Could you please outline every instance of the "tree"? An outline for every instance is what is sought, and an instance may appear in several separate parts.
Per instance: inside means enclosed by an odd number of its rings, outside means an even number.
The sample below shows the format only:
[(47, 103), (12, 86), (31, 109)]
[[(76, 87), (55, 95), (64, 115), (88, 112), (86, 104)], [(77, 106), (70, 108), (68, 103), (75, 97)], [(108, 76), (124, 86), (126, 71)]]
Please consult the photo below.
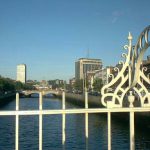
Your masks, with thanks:
[(23, 88), (23, 84), (19, 81), (18, 80), (15, 84), (15, 89), (18, 90), (22, 90)]
[(14, 84), (12, 80), (8, 78), (4, 78), (0, 76), (0, 90), (1, 92), (10, 91), (14, 91), (15, 87), (14, 88)]
[(34, 89), (34, 86), (31, 84), (25, 84), (18, 81), (15, 81), (11, 79), (2, 77), (0, 75), (0, 93), (3, 93), (8, 91), (23, 90), (30, 90)]
[(94, 78), (94, 83), (93, 84), (94, 90), (99, 92), (101, 89), (103, 85), (102, 79), (98, 78), (96, 78), (95, 80)]
[(76, 80), (74, 84), (74, 87), (76, 90), (83, 91), (83, 79), (79, 79), (81, 80)]
[(26, 84), (19, 82), (21, 81), (17, 81), (16, 83), (15, 81), (15, 89), (18, 90), (34, 90), (36, 88), (30, 83), (24, 83)]

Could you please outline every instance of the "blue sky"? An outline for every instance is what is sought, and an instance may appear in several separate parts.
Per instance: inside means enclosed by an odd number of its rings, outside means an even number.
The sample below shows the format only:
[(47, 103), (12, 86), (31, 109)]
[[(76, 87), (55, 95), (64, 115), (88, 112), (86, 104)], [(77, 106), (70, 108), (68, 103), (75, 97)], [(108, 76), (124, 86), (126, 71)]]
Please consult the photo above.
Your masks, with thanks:
[(68, 79), (74, 76), (74, 62), (79, 58), (87, 56), (87, 52), (89, 49), (89, 57), (102, 59), (104, 66), (117, 64), (120, 59), (121, 53), (124, 52), (122, 48), (126, 43), (129, 30), (132, 34), (134, 39), (133, 42), (135, 43), (138, 36), (143, 29), (150, 24), (150, 0), (81, 0), (0, 0), (0, 74), (5, 77), (16, 79), (16, 68), (17, 64), (24, 63), (27, 65), (27, 79), (45, 80), (58, 78), (61, 79)]

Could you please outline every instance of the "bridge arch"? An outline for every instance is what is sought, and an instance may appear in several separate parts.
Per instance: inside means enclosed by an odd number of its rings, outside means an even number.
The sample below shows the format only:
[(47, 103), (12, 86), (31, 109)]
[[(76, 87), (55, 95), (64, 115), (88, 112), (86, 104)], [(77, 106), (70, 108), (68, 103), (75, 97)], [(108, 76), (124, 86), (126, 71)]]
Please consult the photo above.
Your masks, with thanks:
[(33, 94), (39, 94), (41, 92), (43, 96), (49, 94), (53, 95), (54, 96), (58, 95), (58, 91), (51, 90), (49, 91), (41, 91), (34, 90), (30, 91), (23, 91), (20, 93), (27, 96), (31, 95), (30, 96)]

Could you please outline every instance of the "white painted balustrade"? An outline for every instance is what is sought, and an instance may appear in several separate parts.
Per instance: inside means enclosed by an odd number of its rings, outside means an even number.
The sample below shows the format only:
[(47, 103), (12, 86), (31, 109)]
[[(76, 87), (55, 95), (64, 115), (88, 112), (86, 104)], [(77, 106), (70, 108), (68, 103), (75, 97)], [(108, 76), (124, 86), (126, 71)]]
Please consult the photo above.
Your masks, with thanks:
[(86, 150), (88, 150), (88, 139), (90, 135), (89, 136), (88, 129), (88, 115), (94, 113), (99, 113), (99, 114), (103, 113), (107, 113), (108, 121), (108, 133), (105, 134), (108, 134), (108, 150), (111, 150), (111, 114), (115, 112), (120, 113), (124, 112), (129, 113), (130, 113), (129, 117), (130, 122), (129, 126), (130, 126), (130, 150), (134, 150), (135, 149), (134, 138), (134, 113), (137, 112), (150, 112), (150, 109), (147, 107), (137, 107), (131, 108), (133, 107), (125, 108), (88, 108), (88, 95), (86, 91), (85, 94), (85, 108), (81, 109), (66, 109), (65, 102), (65, 92), (63, 92), (62, 95), (62, 109), (56, 110), (43, 110), (42, 105), (42, 93), (40, 93), (39, 100), (39, 110), (19, 110), (19, 94), (16, 94), (16, 110), (14, 111), (0, 111), (0, 116), (16, 116), (16, 123), (15, 142), (15, 149), (18, 150), (19, 150), (19, 128), (21, 128), (19, 125), (19, 116), (38, 115), (39, 117), (39, 150), (42, 150), (42, 119), (43, 115), (48, 115), (61, 114), (62, 116), (62, 146), (64, 150), (65, 150), (66, 140), (65, 130), (66, 128), (65, 123), (66, 125), (66, 114), (85, 114), (85, 134), (86, 146)]

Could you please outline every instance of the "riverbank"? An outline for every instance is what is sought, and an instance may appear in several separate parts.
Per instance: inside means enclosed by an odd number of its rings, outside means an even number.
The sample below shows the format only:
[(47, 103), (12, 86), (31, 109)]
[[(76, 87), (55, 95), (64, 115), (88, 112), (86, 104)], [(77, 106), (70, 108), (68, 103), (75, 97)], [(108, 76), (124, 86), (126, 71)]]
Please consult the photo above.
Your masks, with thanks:
[(8, 94), (4, 94), (0, 95), (0, 105), (4, 105), (11, 101), (15, 98), (16, 93), (6, 93)]
[[(70, 102), (76, 105), (83, 106), (84, 108), (85, 104), (85, 95), (83, 94), (77, 94), (69, 93), (65, 93), (65, 97), (67, 102)], [(88, 95), (88, 104), (90, 108), (94, 107), (95, 108), (99, 107), (101, 108), (103, 107), (102, 103), (101, 105), (100, 96), (96, 96)], [(61, 98), (62, 98), (62, 93), (59, 93), (55, 96)]]

